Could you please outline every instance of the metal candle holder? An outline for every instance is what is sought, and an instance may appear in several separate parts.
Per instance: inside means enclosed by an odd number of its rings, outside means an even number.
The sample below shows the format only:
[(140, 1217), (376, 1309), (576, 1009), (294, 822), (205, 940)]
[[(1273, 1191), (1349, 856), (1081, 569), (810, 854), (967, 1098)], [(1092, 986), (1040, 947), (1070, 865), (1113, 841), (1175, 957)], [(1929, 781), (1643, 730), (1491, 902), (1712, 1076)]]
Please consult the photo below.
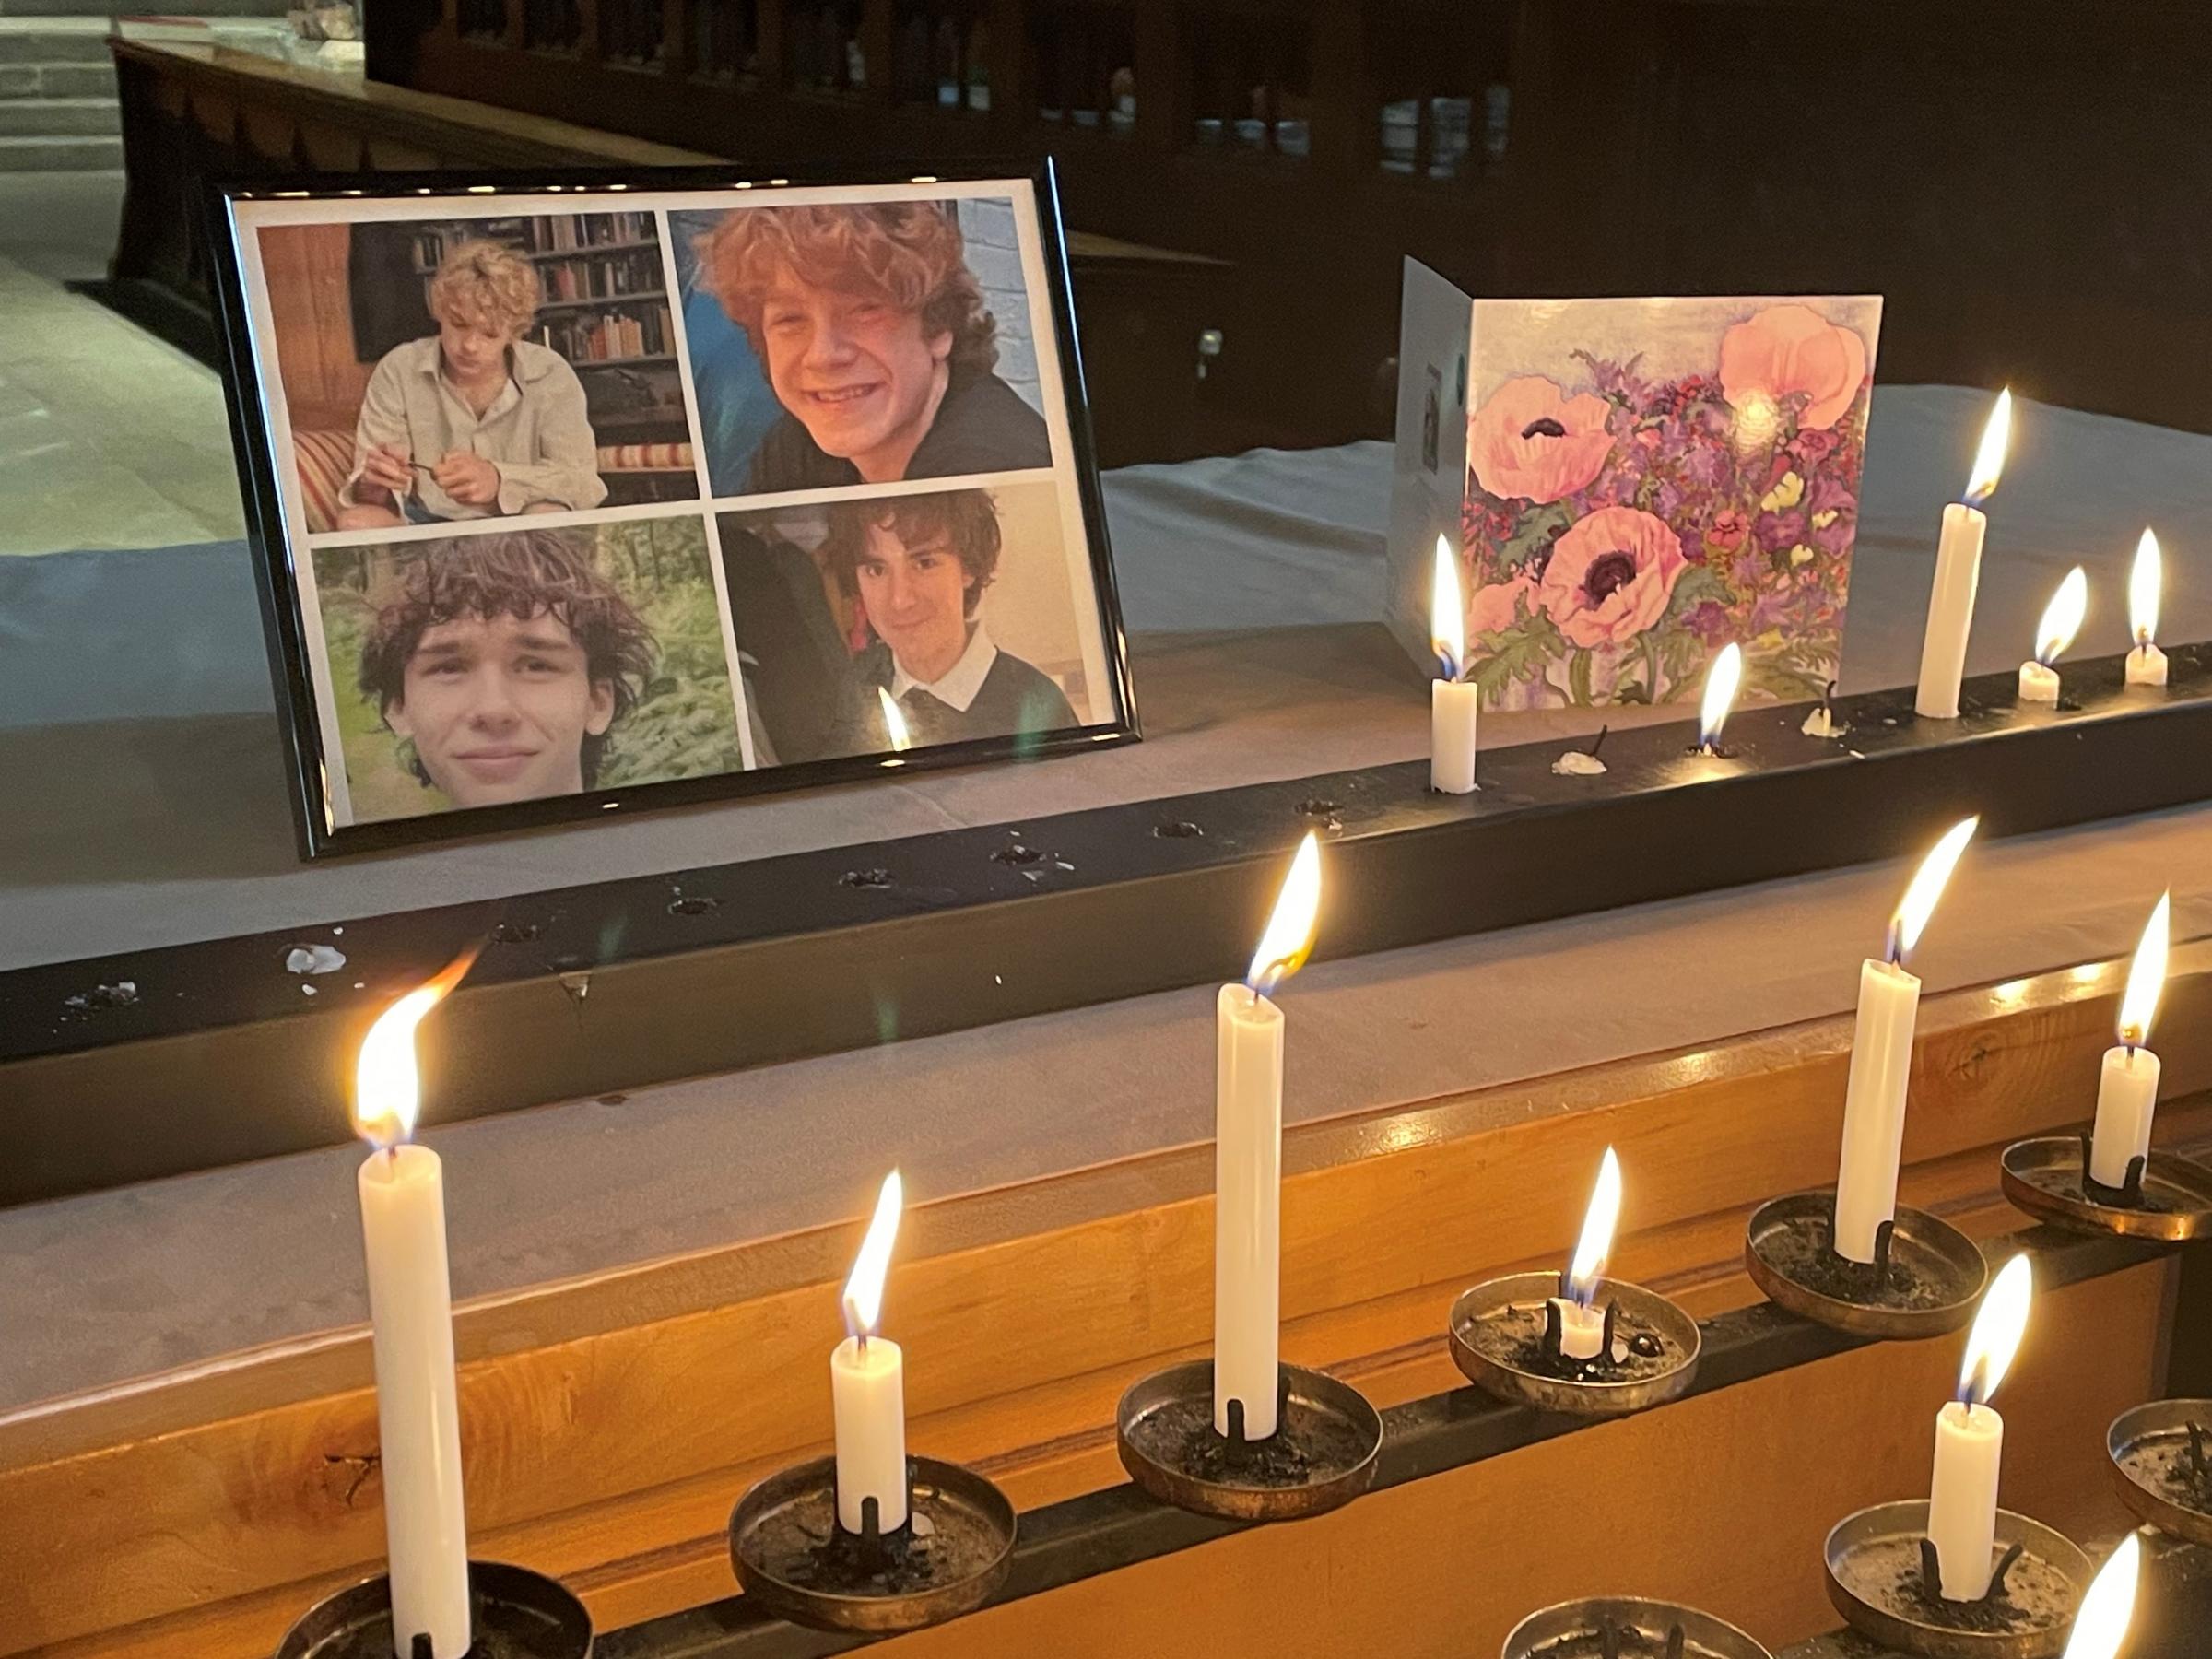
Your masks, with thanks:
[(1254, 1522), (1290, 1520), (1326, 1512), (1367, 1491), (1374, 1479), (1382, 1432), (1381, 1415), (1357, 1389), (1319, 1372), (1284, 1364), (1278, 1367), (1277, 1432), (1262, 1441), (1241, 1439), (1241, 1403), (1231, 1402), (1231, 1436), (1218, 1433), (1213, 1419), (1214, 1363), (1207, 1358), (1177, 1365), (1141, 1380), (1124, 1393), (1116, 1410), (1117, 1450), (1124, 1467), (1137, 1487), (1164, 1502), (1199, 1514)]
[(1665, 1403), (1683, 1394), (1694, 1379), (1701, 1347), (1701, 1332), (1695, 1320), (1675, 1303), (1643, 1287), (1600, 1278), (1592, 1302), (1606, 1310), (1601, 1357), (1585, 1361), (1562, 1354), (1559, 1316), (1551, 1299), (1567, 1295), (1565, 1277), (1532, 1271), (1487, 1281), (1460, 1295), (1448, 1317), (1448, 1343), (1454, 1362), (1470, 1382), (1500, 1398), (1546, 1410), (1590, 1416), (1621, 1416)]
[(782, 1471), (756, 1484), (735, 1506), (728, 1529), (731, 1560), (747, 1597), (778, 1617), (816, 1629), (882, 1634), (913, 1630), (958, 1618), (982, 1606), (1003, 1583), (1010, 1569), (1018, 1522), (1013, 1505), (994, 1483), (962, 1465), (923, 1457), (909, 1458), (910, 1512), (907, 1524), (889, 1535), (877, 1531), (875, 1499), (864, 1501), (865, 1532), (853, 1535), (838, 1524), (835, 1457), (824, 1457)]
[(1962, 1232), (1926, 1212), (1900, 1206), (1877, 1236), (1876, 1262), (1863, 1265), (1844, 1259), (1833, 1249), (1835, 1193), (1826, 1189), (1773, 1199), (1754, 1212), (1747, 1231), (1745, 1258), (1749, 1276), (1767, 1299), (1792, 1312), (1831, 1328), (1882, 1339), (1912, 1340), (1944, 1335), (1970, 1324), (1987, 1281), (1987, 1264), (1978, 1246)]
[[(468, 1565), (473, 1639), (465, 1659), (588, 1659), (594, 1639), (590, 1618), (580, 1601), (555, 1580), (512, 1565), (471, 1560)], [(395, 1652), (389, 1577), (381, 1575), (339, 1591), (308, 1610), (286, 1634), (276, 1651), (276, 1659), (392, 1659)], [(430, 1637), (418, 1632), (413, 1642), (415, 1659), (431, 1659)]]
[(1693, 1608), (1643, 1598), (1603, 1597), (1565, 1602), (1527, 1616), (1506, 1639), (1500, 1659), (1771, 1659), (1768, 1650), (1747, 1633), (1714, 1617)]
[(2108, 1452), (2115, 1488), (2123, 1503), (2140, 1520), (2174, 1537), (2197, 1545), (2212, 1545), (2212, 1399), (2175, 1399), (2150, 1402), (2120, 1414), (2108, 1431)]
[(2035, 1218), (2077, 1230), (2178, 1242), (2212, 1233), (2212, 1170), (2180, 1155), (2153, 1148), (2147, 1159), (2131, 1159), (2128, 1179), (2119, 1187), (2107, 1187), (2089, 1178), (2091, 1135), (2037, 1137), (2014, 1144), (2002, 1155), (2002, 1190), (2012, 1204)]
[(1928, 1502), (1919, 1500), (1878, 1505), (1850, 1516), (1830, 1531), (1824, 1551), (1830, 1601), (1853, 1629), (1880, 1645), (1925, 1659), (2055, 1659), (2063, 1653), (2076, 1613), (2093, 1576), (2087, 1555), (2057, 1532), (2033, 1520), (2001, 1509), (1996, 1512), (1995, 1545), (2001, 1553), (1988, 1592), (1976, 1602), (1948, 1601), (1940, 1595), (1935, 1547), (1927, 1535)]

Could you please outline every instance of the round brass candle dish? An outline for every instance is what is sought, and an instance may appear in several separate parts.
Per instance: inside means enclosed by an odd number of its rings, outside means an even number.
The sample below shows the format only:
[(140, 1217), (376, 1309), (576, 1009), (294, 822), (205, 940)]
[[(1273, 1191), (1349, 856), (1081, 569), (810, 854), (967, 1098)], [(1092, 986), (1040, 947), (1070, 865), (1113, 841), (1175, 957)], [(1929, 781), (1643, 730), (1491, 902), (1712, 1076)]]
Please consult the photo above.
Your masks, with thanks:
[(1447, 1340), (1453, 1361), (1471, 1382), (1501, 1399), (1549, 1411), (1591, 1416), (1627, 1415), (1681, 1396), (1694, 1380), (1701, 1347), (1700, 1328), (1686, 1311), (1648, 1288), (1611, 1279), (1599, 1280), (1592, 1306), (1614, 1305), (1614, 1360), (1577, 1361), (1547, 1349), (1547, 1309), (1560, 1288), (1558, 1274), (1534, 1272), (1509, 1276), (1477, 1285), (1458, 1297), (1448, 1316)]
[[(1739, 1629), (1700, 1610), (1665, 1602), (1633, 1597), (1594, 1597), (1562, 1603), (1529, 1615), (1506, 1638), (1500, 1659), (1771, 1659), (1769, 1650)], [(1680, 1646), (1673, 1645), (1677, 1630), (1681, 1633)]]
[[(472, 1560), (468, 1565), (472, 1626), (467, 1659), (586, 1659), (592, 1649), (593, 1632), (589, 1617), (580, 1601), (557, 1581), (513, 1565)], [(276, 1659), (392, 1659), (395, 1653), (389, 1577), (379, 1576), (338, 1591), (307, 1611), (284, 1636)], [(419, 1645), (428, 1652), (427, 1636)]]
[(2108, 1430), (2108, 1453), (2117, 1495), (2134, 1515), (2170, 1535), (2199, 1546), (2212, 1546), (2212, 1399), (2172, 1399), (2149, 1402), (2121, 1414)]
[(2034, 1520), (2000, 1509), (1996, 1515), (1995, 1547), (2005, 1565), (1989, 1595), (1973, 1603), (1947, 1602), (1927, 1586), (1924, 1558), (1929, 1506), (1924, 1500), (1878, 1505), (1848, 1517), (1831, 1531), (1823, 1548), (1830, 1601), (1851, 1627), (1877, 1644), (1922, 1659), (2058, 1659), (2094, 1571), (2086, 1554), (2056, 1531)]
[(1213, 1415), (1214, 1362), (1209, 1359), (1181, 1363), (1139, 1381), (1124, 1392), (1116, 1409), (1117, 1449), (1123, 1466), (1137, 1487), (1164, 1502), (1195, 1513), (1252, 1522), (1273, 1522), (1308, 1517), (1333, 1510), (1369, 1489), (1374, 1478), (1382, 1433), (1381, 1415), (1357, 1389), (1317, 1371), (1282, 1364), (1277, 1432), (1263, 1441), (1233, 1442), (1215, 1430)]
[(1863, 1265), (1846, 1261), (1833, 1252), (1833, 1189), (1797, 1194), (1771, 1200), (1754, 1212), (1746, 1233), (1745, 1260), (1750, 1277), (1767, 1298), (1786, 1311), (1830, 1328), (1888, 1340), (1913, 1340), (1945, 1335), (1970, 1324), (1989, 1277), (1984, 1256), (1971, 1239), (1929, 1213), (1902, 1206), (1896, 1210), (1881, 1263)]
[(2153, 1148), (2143, 1167), (2139, 1193), (2125, 1204), (2103, 1201), (2088, 1184), (2088, 1136), (2045, 1136), (2021, 1141), (2006, 1148), (2001, 1161), (2001, 1185), (2007, 1201), (2036, 1218), (2081, 1230), (2165, 1241), (2184, 1241), (2212, 1233), (2212, 1169), (2174, 1153)]
[(923, 1457), (909, 1457), (910, 1516), (906, 1525), (890, 1534), (862, 1538), (838, 1524), (835, 1458), (824, 1457), (781, 1471), (754, 1485), (735, 1506), (729, 1525), (729, 1547), (735, 1571), (748, 1599), (779, 1617), (816, 1629), (881, 1635), (913, 1630), (950, 1620), (978, 1608), (999, 1588), (1009, 1572), (1018, 1524), (1013, 1505), (994, 1484), (962, 1465)]

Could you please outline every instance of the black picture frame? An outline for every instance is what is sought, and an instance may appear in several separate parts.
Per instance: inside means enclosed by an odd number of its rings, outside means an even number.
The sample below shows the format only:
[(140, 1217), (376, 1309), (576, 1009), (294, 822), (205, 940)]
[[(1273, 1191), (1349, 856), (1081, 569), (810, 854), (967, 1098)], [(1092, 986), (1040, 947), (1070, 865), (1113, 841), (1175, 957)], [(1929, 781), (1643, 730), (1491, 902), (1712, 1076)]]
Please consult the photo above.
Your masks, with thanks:
[[(288, 771), (297, 843), (306, 861), (606, 818), (611, 815), (897, 775), (904, 771), (1032, 758), (1117, 746), (1141, 736), (1085, 389), (1055, 169), (1051, 159), (982, 158), (900, 178), (881, 169), (759, 170), (738, 165), (642, 170), (447, 170), (381, 175), (371, 190), (345, 175), (214, 182), (205, 206), (229, 411)], [(251, 308), (240, 208), (255, 203), (329, 203), (341, 219), (347, 205), (465, 196), (486, 205), (528, 203), (535, 213), (632, 210), (621, 199), (699, 193), (702, 208), (725, 196), (732, 205), (768, 205), (774, 194), (853, 186), (898, 192), (1002, 182), (1030, 189), (1044, 277), (1042, 297), (1030, 295), (1030, 316), (1047, 323), (1054, 338), (1034, 344), (1056, 364), (1067, 453), (1037, 477), (1073, 482), (1085, 547), (1077, 562), (1089, 573), (1108, 716), (1056, 729), (796, 761), (410, 816), (338, 823), (328, 779), (345, 758), (331, 751), (320, 715), (314, 656), (305, 623), (300, 563), (312, 553), (289, 505), (300, 484), (284, 477), (266, 397), (275, 342), (258, 335)], [(747, 497), (713, 496), (703, 485), (688, 510), (703, 521), (746, 508)]]

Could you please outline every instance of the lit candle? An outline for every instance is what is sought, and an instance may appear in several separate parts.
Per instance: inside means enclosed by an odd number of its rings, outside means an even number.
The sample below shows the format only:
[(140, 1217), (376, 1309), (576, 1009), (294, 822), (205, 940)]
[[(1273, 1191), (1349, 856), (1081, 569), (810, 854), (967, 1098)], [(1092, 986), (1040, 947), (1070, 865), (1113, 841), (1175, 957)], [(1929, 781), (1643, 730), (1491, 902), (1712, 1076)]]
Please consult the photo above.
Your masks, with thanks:
[(1254, 1441), (1271, 1437), (1277, 1427), (1279, 1288), (1279, 1178), (1284, 1039), (1284, 1016), (1265, 994), (1301, 965), (1312, 947), (1322, 877), (1318, 841), (1309, 831), (1299, 849), (1243, 984), (1222, 986), (1218, 997), (1217, 1153), (1214, 1417), (1217, 1432), (1229, 1436), (1230, 1403), (1241, 1402), (1243, 1438)]
[(1994, 1548), (2004, 1429), (2003, 1419), (1988, 1404), (2020, 1343), (2033, 1290), (2031, 1265), (2022, 1254), (2007, 1264), (1987, 1293), (1970, 1336), (1958, 1399), (1944, 1406), (1937, 1418), (1929, 1512), (1929, 1535), (1938, 1557), (1941, 1595), (1951, 1601), (1976, 1601), (1987, 1593), (1994, 1568)]
[(2140, 1569), (2138, 1535), (2130, 1532), (2095, 1576), (2077, 1615), (2063, 1659), (2116, 1659), (2132, 1620)]
[(878, 1532), (888, 1535), (906, 1525), (909, 1512), (909, 1485), (906, 1457), (902, 1352), (897, 1344), (876, 1335), (888, 1265), (902, 1205), (902, 1180), (896, 1169), (884, 1180), (873, 1216), (843, 1293), (843, 1307), (850, 1335), (834, 1348), (830, 1363), (835, 1444), (837, 1515), (840, 1526), (848, 1533), (865, 1533), (865, 1504), (875, 1500)]
[(1621, 1199), (1621, 1176), (1616, 1153), (1610, 1146), (1606, 1149), (1583, 1230), (1565, 1282), (1566, 1296), (1551, 1299), (1560, 1319), (1562, 1355), (1584, 1360), (1599, 1357), (1603, 1347), (1605, 1318), (1603, 1311), (1594, 1305), (1618, 1219)]
[(2131, 633), (2136, 644), (2124, 662), (2126, 684), (2162, 688), (2169, 682), (2167, 655), (2155, 645), (2162, 583), (2160, 547), (2152, 530), (2147, 527), (2141, 535), (2131, 571), (2129, 585)]
[(2117, 1042), (2103, 1057), (2088, 1173), (2094, 1182), (2108, 1188), (2124, 1187), (2132, 1161), (2147, 1156), (2160, 1072), (2159, 1059), (2146, 1045), (2165, 975), (2170, 927), (2170, 897), (2167, 893), (2153, 909), (2132, 964), (2122, 1003)]
[[(886, 733), (888, 747), (896, 755), (902, 754), (911, 747), (911, 735), (903, 712), (888, 688), (879, 686), (877, 689)], [(887, 760), (886, 765), (900, 763)]]
[(1465, 611), (1457, 561), (1446, 537), (1440, 535), (1436, 542), (1432, 603), (1432, 641), (1440, 665), (1440, 677), (1431, 687), (1431, 788), (1440, 793), (1465, 794), (1476, 790), (1478, 698), (1477, 688), (1463, 679), (1466, 665)]
[(473, 1641), (441, 1162), (434, 1152), (410, 1141), (420, 1100), (415, 1029), (468, 970), (472, 954), (394, 1004), (371, 1027), (359, 1051), (354, 1117), (358, 1131), (376, 1147), (358, 1173), (371, 1316), (395, 1656), (413, 1659), (416, 1635), (428, 1634), (433, 1659), (463, 1659)]
[(1698, 751), (1707, 755), (1717, 755), (1720, 736), (1732, 707), (1741, 677), (1741, 647), (1732, 641), (1715, 657), (1709, 669), (1700, 702), (1700, 733)]
[(2053, 665), (2072, 642), (2087, 612), (2087, 580), (2083, 568), (2077, 566), (2066, 575), (2047, 606), (2038, 628), (2034, 658), (2020, 665), (2018, 691), (2020, 700), (2056, 704), (2060, 696), (2060, 678)]
[(1980, 507), (1995, 488), (2003, 468), (2010, 419), (2009, 389), (2002, 391), (1987, 421), (1965, 498), (1945, 508), (1914, 704), (1919, 714), (1930, 718), (1956, 718), (1978, 582), (1979, 567), (1988, 521)]
[(1849, 1076), (1835, 1216), (1834, 1248), (1845, 1259), (1863, 1264), (1875, 1262), (1880, 1228), (1894, 1217), (1913, 1036), (1921, 982), (1904, 968), (1955, 865), (1979, 823), (1975, 817), (1955, 825), (1925, 857), (1892, 919), (1885, 959), (1864, 961)]

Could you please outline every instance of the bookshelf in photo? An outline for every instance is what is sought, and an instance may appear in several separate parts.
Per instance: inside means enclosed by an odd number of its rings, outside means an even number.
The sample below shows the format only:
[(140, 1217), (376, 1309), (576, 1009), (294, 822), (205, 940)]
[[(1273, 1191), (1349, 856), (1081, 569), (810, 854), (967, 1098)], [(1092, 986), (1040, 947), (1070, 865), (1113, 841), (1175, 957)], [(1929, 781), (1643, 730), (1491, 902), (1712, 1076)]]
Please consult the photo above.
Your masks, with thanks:
[(652, 213), (626, 212), (523, 216), (425, 224), (416, 232), (415, 271), (426, 286), (450, 248), (465, 239), (487, 238), (506, 242), (530, 260), (539, 276), (544, 300), (526, 337), (561, 355), (579, 373), (602, 454), (601, 473), (609, 486), (609, 504), (689, 498), (696, 492), (672, 314), (656, 222)]

